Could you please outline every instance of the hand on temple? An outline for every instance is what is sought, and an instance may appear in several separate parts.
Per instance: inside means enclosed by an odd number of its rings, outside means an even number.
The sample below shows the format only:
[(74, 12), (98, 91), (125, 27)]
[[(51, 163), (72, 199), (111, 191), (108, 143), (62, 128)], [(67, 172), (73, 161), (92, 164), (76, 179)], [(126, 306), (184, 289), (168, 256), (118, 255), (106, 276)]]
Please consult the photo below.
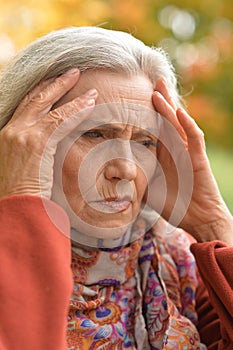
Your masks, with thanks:
[[(168, 221), (174, 208), (178, 213), (178, 217), (175, 212), (173, 215), (175, 219), (180, 216), (181, 222), (174, 221), (174, 225), (178, 225), (191, 233), (198, 241), (203, 241), (217, 239), (224, 241), (230, 245), (233, 245), (233, 222), (231, 214), (225, 204), (219, 190), (210, 166), (205, 147), (204, 135), (195, 122), (183, 108), (176, 108), (170, 96), (164, 80), (159, 79), (152, 97), (155, 109), (164, 119), (161, 132), (161, 141), (158, 150), (158, 160), (161, 167), (160, 171), (154, 181), (154, 195), (152, 187), (152, 193), (150, 201), (154, 208), (155, 202), (158, 198), (159, 187), (162, 182), (162, 176), (165, 176), (167, 194), (164, 207), (161, 214)], [(181, 192), (183, 196), (178, 196)], [(179, 176), (181, 171), (182, 177)]]
[(14, 195), (25, 194), (40, 196), (50, 199), (53, 179), (53, 171), (54, 155), (59, 142), (87, 117), (95, 103), (97, 92), (94, 88), (84, 94), (65, 104), (55, 109), (51, 109), (53, 105), (77, 83), (80, 74), (78, 69), (73, 69), (60, 76), (44, 81), (34, 88), (21, 102), (11, 119), (4, 128), (0, 131), (0, 176), (1, 180), (0, 187), (0, 198)]

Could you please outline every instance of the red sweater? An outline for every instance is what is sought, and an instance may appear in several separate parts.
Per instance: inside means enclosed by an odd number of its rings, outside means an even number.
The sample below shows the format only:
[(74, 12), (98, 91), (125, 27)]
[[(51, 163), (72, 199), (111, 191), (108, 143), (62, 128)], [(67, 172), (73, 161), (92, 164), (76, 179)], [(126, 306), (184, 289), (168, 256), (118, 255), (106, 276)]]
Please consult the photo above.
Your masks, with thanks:
[[(41, 199), (33, 196), (14, 196), (0, 201), (0, 221), (1, 225), (0, 242), (0, 350), (66, 350), (66, 334), (67, 316), (70, 296), (72, 292), (72, 276), (70, 266), (70, 257), (71, 250), (69, 236), (69, 222), (66, 214), (59, 206), (50, 201), (46, 201), (55, 224), (51, 221), (45, 210)], [(218, 241), (207, 243), (194, 243), (191, 248), (196, 258), (201, 275), (209, 292), (209, 297), (206, 289), (201, 280), (197, 295), (197, 308), (199, 315), (199, 330), (203, 340), (208, 345), (208, 349), (233, 350), (233, 271), (232, 267), (233, 249)]]

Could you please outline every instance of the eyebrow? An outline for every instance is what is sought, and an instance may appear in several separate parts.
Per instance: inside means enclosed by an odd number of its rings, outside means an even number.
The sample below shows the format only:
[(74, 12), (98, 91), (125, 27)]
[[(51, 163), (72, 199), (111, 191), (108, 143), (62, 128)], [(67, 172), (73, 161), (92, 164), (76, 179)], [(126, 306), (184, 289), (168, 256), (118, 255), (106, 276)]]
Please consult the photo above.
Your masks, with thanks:
[[(117, 123), (105, 124), (101, 122), (99, 122), (95, 120), (87, 120), (90, 121), (91, 127), (92, 128), (99, 127), (102, 129), (121, 132), (123, 128), (124, 127), (121, 127), (114, 124), (119, 124), (119, 122)], [(141, 129), (141, 130), (138, 131), (133, 133), (134, 134), (139, 134), (139, 135), (148, 133), (153, 134), (154, 132), (159, 130), (159, 127), (152, 128), (150, 127), (143, 128), (139, 126), (136, 126), (137, 127)], [(133, 124), (128, 124), (134, 126), (136, 125)], [(126, 124), (121, 124), (124, 125), (128, 125)]]

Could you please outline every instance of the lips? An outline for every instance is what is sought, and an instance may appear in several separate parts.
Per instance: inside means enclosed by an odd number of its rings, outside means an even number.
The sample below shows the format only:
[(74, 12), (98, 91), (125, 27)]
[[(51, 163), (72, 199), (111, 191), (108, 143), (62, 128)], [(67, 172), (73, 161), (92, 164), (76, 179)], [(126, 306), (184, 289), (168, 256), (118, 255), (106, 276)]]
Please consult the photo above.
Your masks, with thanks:
[(106, 212), (106, 211), (111, 213), (116, 212), (120, 212), (124, 211), (128, 209), (131, 203), (131, 198), (128, 196), (126, 196), (122, 198), (107, 198), (104, 200), (91, 203), (94, 208), (100, 211)]

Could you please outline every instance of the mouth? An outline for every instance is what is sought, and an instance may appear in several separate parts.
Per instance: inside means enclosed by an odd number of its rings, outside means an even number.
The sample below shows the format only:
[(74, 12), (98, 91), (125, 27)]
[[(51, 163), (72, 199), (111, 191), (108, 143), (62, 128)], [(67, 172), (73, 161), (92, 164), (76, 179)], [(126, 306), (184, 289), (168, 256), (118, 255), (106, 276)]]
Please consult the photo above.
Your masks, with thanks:
[(127, 210), (130, 206), (132, 202), (132, 199), (128, 196), (126, 196), (121, 198), (113, 197), (105, 198), (104, 200), (93, 202), (91, 204), (94, 209), (96, 209), (100, 211), (111, 213), (123, 212)]

